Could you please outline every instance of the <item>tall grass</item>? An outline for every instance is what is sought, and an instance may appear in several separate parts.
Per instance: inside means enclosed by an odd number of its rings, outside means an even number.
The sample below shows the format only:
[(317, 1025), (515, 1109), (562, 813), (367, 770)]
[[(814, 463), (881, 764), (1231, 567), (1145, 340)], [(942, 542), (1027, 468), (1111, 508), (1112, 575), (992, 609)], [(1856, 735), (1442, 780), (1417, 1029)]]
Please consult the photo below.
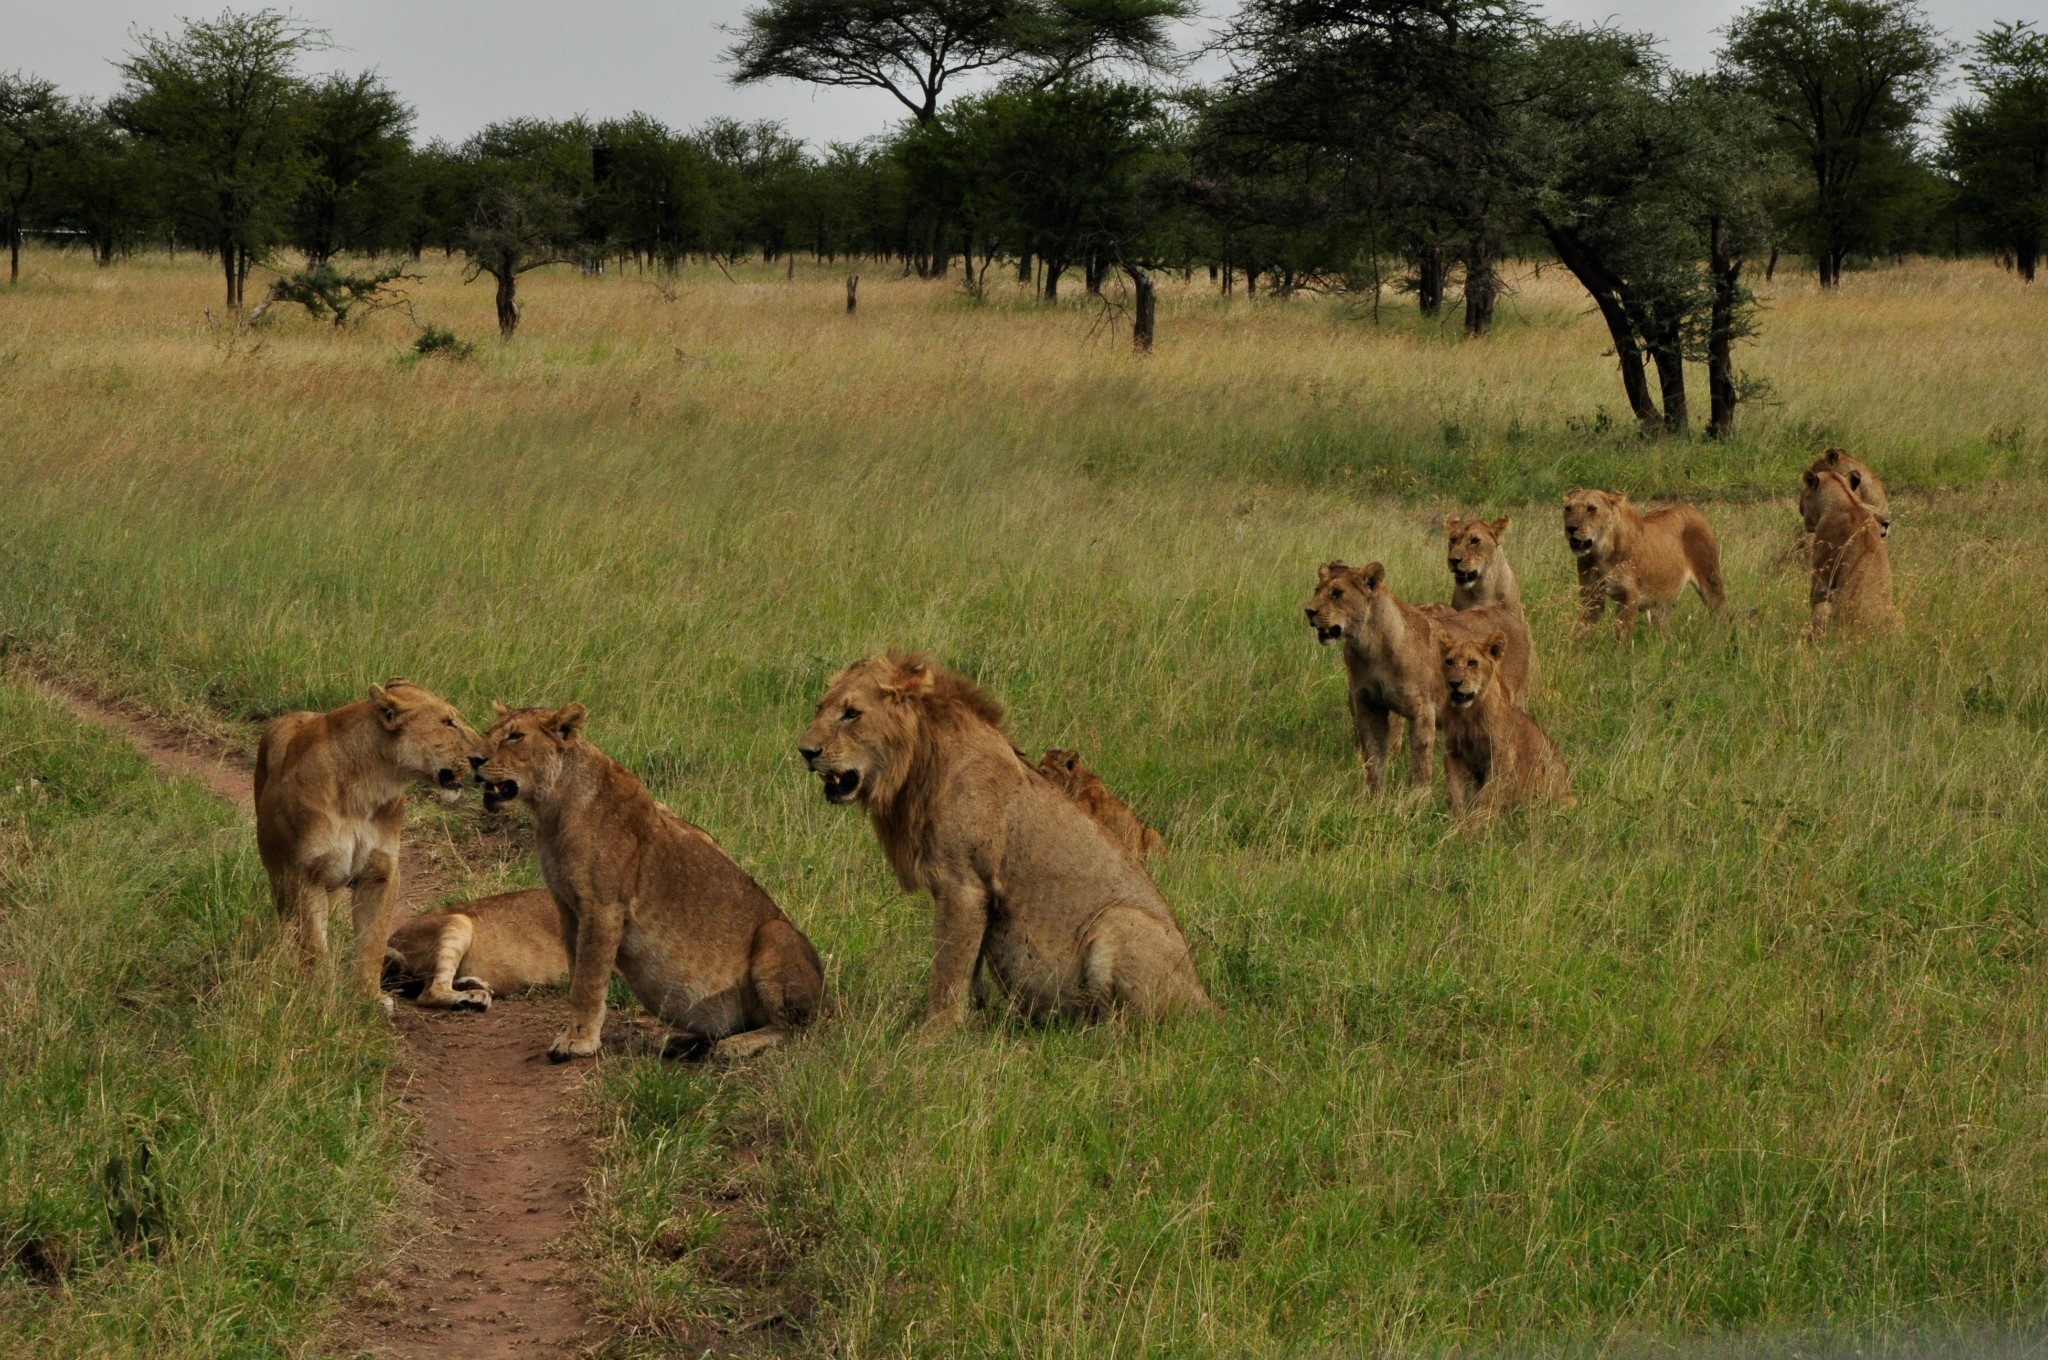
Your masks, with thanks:
[(324, 1321), (334, 1289), (370, 1260), (401, 1148), (382, 1080), (392, 1040), (366, 1006), (298, 983), (262, 945), (267, 908), (247, 830), (197, 788), (160, 782), (119, 740), (85, 727), (8, 679), (0, 683), (0, 1009), (0, 1354), (44, 1356), (233, 1357), (300, 1353)]
[[(1987, 267), (1926, 265), (1852, 278), (1836, 297), (1782, 284), (1749, 363), (1779, 385), (1732, 445), (1649, 444), (1599, 428), (1613, 381), (1596, 327), (1553, 270), (1526, 280), (1499, 335), (1471, 346), (1400, 313), (1379, 329), (1334, 305), (1170, 297), (1153, 359), (1134, 359), (1091, 308), (969, 303), (942, 286), (868, 281), (857, 317), (838, 315), (832, 281), (690, 279), (675, 302), (635, 278), (536, 282), (520, 339), (463, 363), (407, 360), (391, 322), (340, 336), (307, 324), (222, 339), (196, 320), (211, 276), (162, 264), (102, 275), (45, 257), (0, 331), (0, 414), (20, 455), (0, 473), (0, 624), (18, 643), (171, 710), (236, 719), (347, 700), (369, 679), (404, 672), (480, 712), (491, 698), (589, 703), (592, 737), (721, 838), (819, 942), (839, 1004), (833, 1020), (785, 1056), (731, 1074), (608, 1059), (612, 1136), (591, 1229), (604, 1306), (646, 1344), (759, 1306), (741, 1287), (769, 1266), (805, 1349), (822, 1354), (1280, 1354), (1574, 1348), (1631, 1339), (1821, 1328), (1863, 1334), (2036, 1317), (2048, 1293), (2041, 913), (2044, 773), (2042, 388), (2010, 377), (2048, 357), (2041, 302)], [(1226, 1018), (1152, 1032), (980, 1025), (937, 1045), (915, 1042), (929, 908), (899, 892), (857, 816), (822, 804), (791, 748), (827, 675), (855, 655), (927, 647), (1007, 700), (1019, 744), (1078, 746), (1169, 838), (1161, 876)], [(1381, 558), (1405, 596), (1442, 598), (1441, 514), (1506, 511), (1547, 679), (1535, 708), (1574, 766), (1581, 806), (1464, 832), (1430, 799), (1363, 797), (1335, 655), (1315, 649), (1299, 611), (1320, 560)], [(1702, 495), (1723, 537), (1731, 606), (1630, 646), (1575, 638), (1553, 493), (1576, 482)], [(1892, 479), (1905, 635), (1863, 648), (1801, 646), (1803, 581), (1784, 564), (1793, 476), (1823, 441), (1845, 443)], [(421, 318), (480, 334), (489, 301), (441, 274), (422, 291)]]

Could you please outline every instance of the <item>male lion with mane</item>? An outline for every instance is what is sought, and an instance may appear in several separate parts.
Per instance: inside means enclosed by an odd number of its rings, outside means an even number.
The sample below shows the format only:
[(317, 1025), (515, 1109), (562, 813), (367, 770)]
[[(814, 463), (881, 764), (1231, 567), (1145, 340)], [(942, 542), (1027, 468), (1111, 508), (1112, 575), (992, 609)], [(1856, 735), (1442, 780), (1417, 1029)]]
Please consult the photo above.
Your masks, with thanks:
[(1002, 732), (1002, 706), (971, 681), (921, 655), (890, 655), (859, 661), (835, 677), (798, 747), (832, 804), (862, 802), (902, 887), (932, 895), (936, 946), (928, 990), (928, 1028), (944, 1030), (961, 1022), (978, 965), (1021, 1012), (1036, 1019), (1069, 1013), (1095, 1017), (1122, 1010), (1142, 1020), (1178, 1012), (1213, 1012), (1174, 914), (1138, 862), (1063, 792), (1035, 772)]
[(533, 813), (541, 872), (556, 903), (574, 921), (569, 1023), (548, 1049), (553, 1062), (598, 1052), (610, 978), (616, 968), (645, 1007), (675, 1029), (667, 1051), (691, 1054), (707, 1049), (720, 1058), (744, 1057), (771, 1048), (819, 1014), (825, 1001), (822, 965), (811, 944), (759, 885), (703, 831), (658, 804), (642, 781), (584, 737), (585, 707), (511, 709), (499, 702), (478, 773), (488, 807), (517, 799)]

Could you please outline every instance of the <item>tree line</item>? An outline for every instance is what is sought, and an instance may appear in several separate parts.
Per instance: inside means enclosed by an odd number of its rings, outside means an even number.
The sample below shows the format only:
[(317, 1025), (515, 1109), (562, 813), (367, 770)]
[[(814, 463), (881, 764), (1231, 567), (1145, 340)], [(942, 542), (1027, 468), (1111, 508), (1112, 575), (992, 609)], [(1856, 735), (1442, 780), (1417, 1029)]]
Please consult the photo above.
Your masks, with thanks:
[[(1092, 295), (1113, 275), (1132, 284), (1137, 343), (1151, 344), (1153, 276), (1204, 269), (1222, 292), (1410, 294), (1426, 317), (1456, 302), (1472, 338), (1492, 327), (1508, 258), (1554, 261), (1581, 284), (1611, 335), (1626, 401), (1644, 429), (1682, 433), (1692, 425), (1687, 365), (1706, 365), (1710, 433), (1729, 434), (1748, 385), (1733, 357), (1757, 323), (1750, 281), (1795, 254), (1830, 288), (1859, 263), (1921, 252), (1989, 252), (2031, 284), (2048, 230), (2048, 38), (2027, 22), (1999, 23), (1958, 47), (1909, 0), (1760, 0), (1734, 19), (1709, 71), (1677, 70), (1646, 34), (1548, 22), (1525, 0), (1245, 0), (1213, 41), (1230, 74), (1204, 85), (1188, 81), (1172, 37), (1194, 0), (765, 0), (746, 13), (727, 56), (732, 79), (870, 87), (898, 101), (904, 120), (880, 138), (810, 150), (774, 124), (717, 120), (683, 131), (649, 117), (500, 121), (458, 144), (419, 141), (405, 100), (373, 73), (302, 75), (322, 35), (278, 12), (231, 13), (136, 39), (111, 99), (77, 99), (30, 75), (0, 76), (0, 215), (16, 280), (24, 235), (79, 245), (106, 265), (139, 248), (199, 249), (218, 262), (229, 307), (241, 307), (252, 267), (279, 270), (272, 292), (338, 317), (428, 249), (463, 256), (471, 276), (494, 281), (501, 332), (518, 327), (518, 278), (549, 263), (670, 269), (692, 256), (728, 267), (742, 258), (882, 261), (980, 293), (998, 268), (1055, 301), (1069, 278)], [(1937, 116), (1953, 68), (1963, 89)]]

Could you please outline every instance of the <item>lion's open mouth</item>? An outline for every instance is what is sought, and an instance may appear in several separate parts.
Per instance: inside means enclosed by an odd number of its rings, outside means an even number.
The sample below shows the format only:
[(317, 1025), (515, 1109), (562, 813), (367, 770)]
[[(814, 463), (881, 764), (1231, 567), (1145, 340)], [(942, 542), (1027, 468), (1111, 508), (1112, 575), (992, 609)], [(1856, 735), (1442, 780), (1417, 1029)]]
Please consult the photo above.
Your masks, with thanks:
[(862, 779), (860, 771), (850, 770), (820, 772), (824, 795), (827, 801), (834, 804), (842, 804), (852, 801), (857, 795)]
[(1456, 582), (1461, 585), (1472, 585), (1480, 579), (1480, 572), (1473, 570), (1466, 570), (1453, 566), (1452, 573)]
[(443, 767), (437, 771), (436, 778), (438, 784), (441, 789), (459, 794), (463, 788), (463, 781), (460, 775), (451, 767)]
[(1455, 706), (1460, 707), (1468, 706), (1478, 698), (1476, 691), (1466, 691), (1454, 688), (1449, 693), (1450, 702)]
[(1340, 625), (1334, 625), (1314, 624), (1316, 636), (1321, 644), (1326, 644), (1339, 640), (1342, 636), (1342, 629)]
[(1584, 555), (1590, 552), (1594, 545), (1591, 539), (1585, 539), (1572, 535), (1568, 535), (1568, 543), (1571, 549), (1575, 554)]
[(516, 799), (519, 789), (517, 781), (513, 779), (494, 780), (481, 780), (483, 785), (484, 803), (487, 810), (493, 810)]

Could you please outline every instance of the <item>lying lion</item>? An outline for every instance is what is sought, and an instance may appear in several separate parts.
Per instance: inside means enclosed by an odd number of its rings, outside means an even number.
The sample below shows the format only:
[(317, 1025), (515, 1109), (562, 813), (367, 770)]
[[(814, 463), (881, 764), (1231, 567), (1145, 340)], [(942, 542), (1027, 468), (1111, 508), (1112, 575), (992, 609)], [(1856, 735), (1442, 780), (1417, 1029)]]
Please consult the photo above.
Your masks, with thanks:
[(1149, 856), (1166, 854), (1161, 834), (1140, 819), (1131, 808), (1109, 790), (1097, 774), (1080, 760), (1078, 752), (1048, 747), (1037, 768), (1132, 855), (1142, 862)]
[(1171, 1013), (1212, 1011), (1173, 913), (1135, 858), (1048, 781), (1038, 777), (1001, 730), (1002, 707), (970, 681), (921, 656), (888, 655), (858, 662), (834, 678), (798, 748), (831, 803), (864, 802), (880, 843), (905, 890), (931, 893), (937, 944), (929, 984), (928, 1027), (942, 1030), (962, 1021), (978, 964), (1009, 1002), (1034, 1019), (1072, 1013), (1095, 1018), (1117, 1010), (1144, 1020)]
[(1568, 768), (1554, 743), (1501, 686), (1500, 669), (1509, 641), (1498, 629), (1481, 642), (1466, 638), (1445, 638), (1440, 645), (1441, 664), (1449, 699), (1444, 725), (1447, 789), (1451, 811), (1461, 815), (1471, 811), (1489, 814), (1506, 807), (1539, 800), (1559, 800), (1571, 804)]
[(407, 996), (424, 1008), (488, 1010), (492, 998), (556, 984), (570, 972), (568, 941), (572, 923), (544, 888), (498, 894), (462, 904), (424, 912), (401, 924), (391, 933), (382, 985)]
[(1435, 733), (1447, 697), (1438, 650), (1443, 637), (1483, 637), (1497, 629), (1510, 638), (1503, 665), (1503, 682), (1518, 703), (1526, 690), (1531, 650), (1526, 622), (1519, 614), (1497, 605), (1452, 612), (1441, 606), (1414, 607), (1399, 599), (1386, 581), (1385, 567), (1377, 561), (1360, 570), (1337, 560), (1323, 565), (1305, 613), (1321, 644), (1343, 641), (1349, 703), (1369, 789), (1381, 787), (1392, 745), (1392, 720), (1397, 715), (1407, 720), (1411, 783), (1427, 789), (1433, 777)]
[(534, 816), (540, 867), (553, 899), (573, 922), (570, 1021), (548, 1050), (554, 1062), (595, 1054), (600, 1046), (608, 984), (615, 968), (648, 1010), (676, 1029), (670, 1051), (711, 1053), (724, 1058), (748, 1056), (778, 1044), (817, 1015), (825, 1002), (822, 966), (815, 949), (754, 880), (704, 832), (660, 806), (638, 778), (583, 737), (586, 711), (579, 703), (560, 709), (511, 709), (499, 703), (479, 771), (488, 808), (513, 800), (527, 804)]
[(1583, 489), (1565, 495), (1563, 516), (1566, 537), (1577, 564), (1583, 625), (1597, 624), (1609, 598), (1617, 602), (1616, 628), (1625, 635), (1633, 630), (1640, 612), (1647, 608), (1655, 621), (1666, 622), (1686, 584), (1690, 583), (1711, 612), (1718, 612), (1725, 600), (1716, 535), (1701, 513), (1689, 505), (1674, 505), (1643, 514), (1622, 494)]
[(395, 677), (382, 686), (371, 685), (366, 698), (324, 714), (294, 711), (274, 719), (262, 733), (254, 771), (254, 796), (258, 850), (271, 884), (273, 901), (307, 971), (316, 970), (326, 955), (328, 915), (333, 895), (348, 889), (354, 925), (355, 973), (359, 986), (381, 999), (381, 977), (399, 895), (399, 852), (406, 786), (415, 781), (432, 781), (446, 803), (460, 800), (464, 772), (482, 741), (454, 707), (419, 685)]
[(1809, 636), (1819, 636), (1835, 631), (1869, 631), (1896, 628), (1900, 621), (1894, 602), (1888, 550), (1879, 516), (1856, 492), (1845, 475), (1834, 471), (1809, 469), (1803, 476), (1799, 511), (1811, 532)]

